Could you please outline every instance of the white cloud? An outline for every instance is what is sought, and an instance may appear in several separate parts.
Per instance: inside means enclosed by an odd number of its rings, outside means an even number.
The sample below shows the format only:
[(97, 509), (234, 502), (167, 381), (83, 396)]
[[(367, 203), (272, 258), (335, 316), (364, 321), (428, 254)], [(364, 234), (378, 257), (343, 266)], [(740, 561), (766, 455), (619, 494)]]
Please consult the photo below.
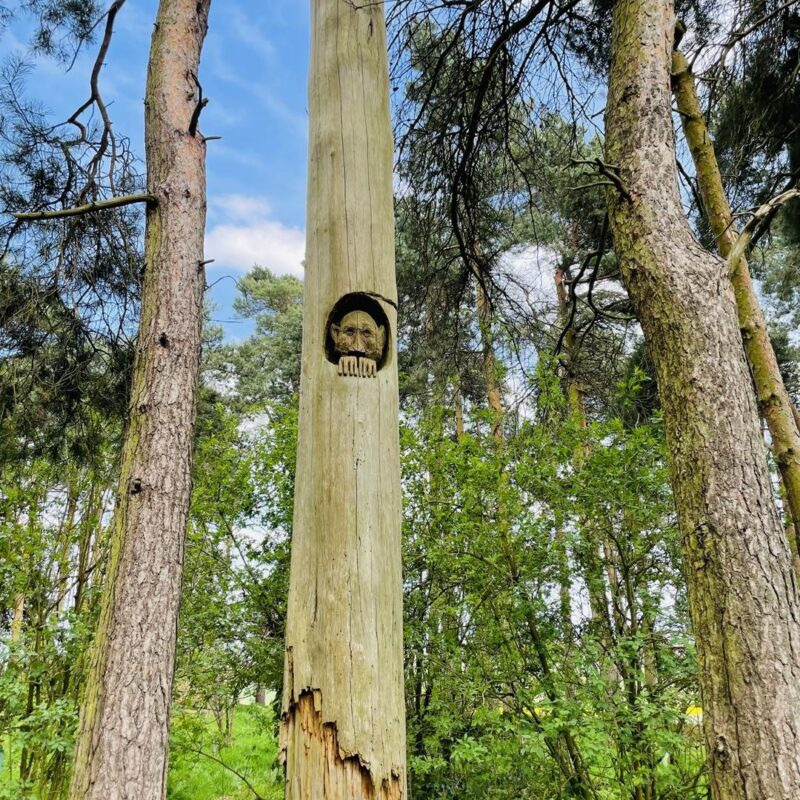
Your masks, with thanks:
[(216, 214), (221, 213), (227, 217), (229, 221), (241, 222), (251, 221), (254, 217), (261, 218), (268, 217), (273, 210), (265, 197), (237, 194), (217, 196), (210, 201), (211, 213)]
[(501, 256), (500, 262), (508, 282), (504, 289), (509, 293), (531, 306), (551, 303), (554, 299), (554, 273), (559, 254), (546, 246), (531, 245), (512, 249)]
[(212, 217), (215, 221), (207, 231), (205, 242), (206, 258), (215, 259), (215, 266), (223, 266), (246, 273), (256, 264), (264, 266), (279, 274), (291, 274), (302, 278), (305, 246), (305, 236), (303, 231), (297, 227), (287, 226), (271, 217), (270, 204), (262, 197), (234, 194), (213, 198), (210, 203)]

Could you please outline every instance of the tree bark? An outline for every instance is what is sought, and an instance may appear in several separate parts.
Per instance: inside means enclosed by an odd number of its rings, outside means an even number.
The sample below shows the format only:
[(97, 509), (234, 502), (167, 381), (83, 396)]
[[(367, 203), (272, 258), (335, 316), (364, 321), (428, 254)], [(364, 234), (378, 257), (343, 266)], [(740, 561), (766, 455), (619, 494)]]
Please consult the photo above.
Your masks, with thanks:
[[(745, 351), (751, 370), (760, 412), (768, 427), (772, 448), (785, 491), (787, 511), (795, 530), (800, 526), (800, 435), (795, 419), (795, 410), (784, 384), (771, 342), (763, 313), (753, 286), (747, 260), (743, 256), (734, 267), (731, 276)], [(672, 86), (683, 128), (695, 166), (698, 185), (704, 208), (721, 255), (727, 259), (738, 236), (732, 213), (725, 194), (712, 140), (704, 119), (693, 76), (686, 58), (680, 51), (674, 51), (672, 57)]]
[(482, 356), (482, 368), (484, 377), (488, 407), (491, 414), (491, 431), (492, 435), (498, 443), (502, 443), (503, 439), (502, 421), (504, 412), (501, 386), (498, 378), (497, 361), (494, 346), (494, 340), (492, 330), (492, 308), (479, 275), (475, 273), (477, 314), (481, 336)]
[(15, 594), (13, 612), (10, 630), (10, 638), (12, 643), (16, 643), (20, 641), (24, 622), (25, 608), (25, 602), (26, 600), (24, 592), (19, 592)]
[[(307, 250), (297, 471), (287, 626), (281, 743), (286, 772), (286, 800), (400, 799), (406, 795), (405, 756), (405, 712), (403, 692), (401, 538), (396, 317), (392, 181), (393, 157), (389, 110), (386, 31), (382, 4), (356, 4), (333, 0), (312, 0), (312, 53), (309, 84), (310, 135)], [(327, 351), (333, 311), (352, 295), (384, 320), (386, 354), (374, 377), (341, 376)]]
[(129, 420), (124, 442), (119, 487), (100, 615), (82, 706), (70, 791), (70, 800), (160, 800), (165, 796), (169, 721), (185, 532), (191, 491), (191, 462), (203, 310), (204, 272), (202, 266), (206, 203), (204, 139), (189, 129), (198, 103), (197, 73), (211, 0), (161, 0), (152, 39), (145, 104), (145, 126), (148, 192), (158, 200), (147, 211), (144, 277), (140, 326), (134, 368)]
[(682, 536), (691, 614), (697, 647), (712, 795), (717, 800), (791, 800), (800, 796), (800, 763), (797, 738), (800, 724), (800, 598), (773, 495), (749, 372), (742, 348), (735, 301), (724, 261), (704, 250), (693, 237), (681, 207), (677, 186), (670, 95), (673, 12), (670, 0), (617, 0), (613, 17), (612, 59), (606, 121), (607, 160), (617, 170), (625, 193), (613, 189), (609, 195), (610, 224), (622, 273), (638, 314), (656, 370), (665, 423), (673, 489)]
[(454, 417), (456, 441), (460, 441), (465, 434), (464, 404), (461, 389), (461, 379), (459, 373), (453, 380), (453, 395)]
[(576, 371), (578, 352), (578, 343), (576, 339), (574, 326), (570, 324), (568, 295), (566, 285), (567, 276), (565, 270), (560, 267), (555, 270), (555, 280), (556, 292), (559, 305), (559, 318), (561, 325), (568, 326), (564, 338), (564, 356), (561, 362), (564, 372), (562, 382), (569, 412), (576, 424), (583, 429), (587, 428), (584, 389), (580, 382)]

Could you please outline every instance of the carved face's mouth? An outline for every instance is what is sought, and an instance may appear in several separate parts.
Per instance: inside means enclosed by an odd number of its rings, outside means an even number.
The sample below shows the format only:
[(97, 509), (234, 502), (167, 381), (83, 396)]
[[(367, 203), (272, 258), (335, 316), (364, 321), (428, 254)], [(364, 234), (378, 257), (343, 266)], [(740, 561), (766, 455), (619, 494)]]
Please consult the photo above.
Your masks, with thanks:
[(363, 350), (357, 349), (353, 349), (349, 350), (348, 355), (359, 357), (366, 357), (367, 353)]

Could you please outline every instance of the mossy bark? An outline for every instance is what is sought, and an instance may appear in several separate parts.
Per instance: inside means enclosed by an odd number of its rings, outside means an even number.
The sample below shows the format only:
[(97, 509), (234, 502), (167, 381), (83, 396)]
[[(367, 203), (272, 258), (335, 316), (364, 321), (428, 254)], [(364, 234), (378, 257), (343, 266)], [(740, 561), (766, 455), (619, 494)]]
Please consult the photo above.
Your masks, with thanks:
[[(760, 411), (769, 431), (773, 453), (781, 475), (789, 520), (794, 532), (800, 525), (800, 435), (795, 419), (795, 409), (784, 384), (776, 357), (770, 341), (766, 322), (752, 282), (747, 261), (743, 256), (733, 268), (731, 276), (745, 351), (751, 369)], [(727, 259), (738, 236), (724, 189), (711, 137), (705, 122), (692, 73), (686, 57), (680, 51), (674, 51), (672, 57), (672, 86), (686, 139), (694, 161), (698, 186), (710, 227), (716, 238), (720, 254)], [(798, 565), (797, 542), (793, 534), (788, 538), (797, 569)]]
[(607, 161), (616, 168), (629, 196), (609, 190), (609, 219), (622, 274), (639, 317), (656, 370), (665, 423), (673, 489), (681, 532), (693, 628), (696, 641), (712, 793), (715, 800), (792, 800), (800, 796), (798, 736), (800, 729), (800, 602), (796, 580), (774, 498), (750, 375), (742, 346), (735, 299), (724, 261), (703, 249), (694, 238), (681, 208), (676, 177), (670, 77), (674, 18), (670, 0), (617, 0), (613, 13), (612, 60), (606, 119)]
[[(403, 659), (398, 383), (396, 349), (396, 291), (392, 184), (393, 152), (389, 111), (387, 48), (383, 4), (312, 0), (312, 52), (309, 83), (309, 158), (307, 239), (298, 451), (287, 623), (281, 745), (286, 771), (286, 800), (336, 800), (370, 798), (398, 800), (406, 795)], [(354, 294), (386, 319), (387, 351), (375, 378), (341, 376), (326, 349), (332, 310)]]
[(202, 265), (206, 204), (204, 139), (189, 127), (199, 99), (196, 78), (211, 0), (161, 0), (152, 38), (145, 103), (145, 130), (148, 192), (158, 200), (147, 211), (144, 283), (130, 404), (101, 610), (82, 703), (70, 791), (70, 800), (162, 800), (166, 792), (169, 711), (171, 698), (185, 534), (191, 491), (191, 463), (203, 312), (204, 272)]

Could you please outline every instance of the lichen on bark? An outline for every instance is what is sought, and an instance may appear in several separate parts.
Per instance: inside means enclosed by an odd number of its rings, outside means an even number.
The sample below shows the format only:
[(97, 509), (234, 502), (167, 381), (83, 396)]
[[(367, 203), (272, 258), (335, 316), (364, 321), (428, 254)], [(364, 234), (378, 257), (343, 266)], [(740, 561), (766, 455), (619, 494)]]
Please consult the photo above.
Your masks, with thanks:
[(191, 490), (191, 461), (203, 315), (203, 233), (205, 225), (205, 141), (187, 130), (198, 100), (186, 76), (196, 75), (206, 32), (210, 0), (161, 0), (152, 37), (145, 102), (145, 135), (148, 193), (157, 199), (146, 211), (145, 270), (129, 409), (100, 615), (83, 695), (70, 790), (70, 800), (162, 800), (166, 793), (168, 730), (185, 534)]
[(800, 764), (797, 753), (797, 733), (800, 729), (800, 603), (795, 575), (775, 503), (750, 375), (741, 342), (736, 305), (725, 262), (702, 248), (692, 234), (681, 206), (677, 185), (670, 94), (670, 73), (674, 18), (670, 0), (617, 0), (613, 15), (612, 60), (606, 118), (606, 160), (618, 170), (629, 197), (609, 189), (609, 221), (622, 274), (638, 314), (656, 371), (665, 424), (673, 490), (681, 533), (693, 629), (696, 641), (712, 793), (715, 800), (791, 800), (800, 796)]
[[(768, 427), (773, 452), (781, 477), (786, 499), (788, 539), (796, 570), (800, 569), (795, 531), (800, 527), (800, 438), (793, 403), (785, 387), (770, 339), (767, 324), (754, 288), (746, 258), (742, 257), (733, 267), (731, 275), (744, 347), (751, 370), (760, 412)], [(721, 255), (725, 258), (729, 256), (738, 236), (732, 213), (726, 197), (712, 139), (702, 111), (694, 77), (685, 55), (676, 49), (672, 55), (672, 87), (685, 136), (695, 165), (697, 182), (706, 215)]]

